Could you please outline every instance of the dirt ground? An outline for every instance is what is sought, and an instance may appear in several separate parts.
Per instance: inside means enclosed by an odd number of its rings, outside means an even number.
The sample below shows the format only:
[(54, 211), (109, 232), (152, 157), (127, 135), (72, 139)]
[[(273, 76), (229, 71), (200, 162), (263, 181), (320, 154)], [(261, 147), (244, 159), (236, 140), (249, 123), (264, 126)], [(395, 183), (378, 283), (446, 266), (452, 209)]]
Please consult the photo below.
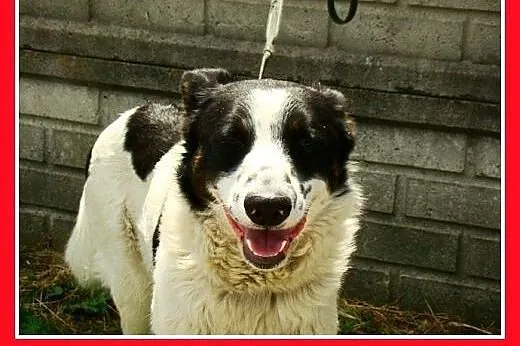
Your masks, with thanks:
[[(85, 335), (102, 334), (121, 334), (118, 314), (108, 292), (100, 288), (81, 288), (76, 285), (60, 254), (52, 251), (20, 251), (20, 302), (19, 307), (20, 315), (20, 334), (81, 334)], [(470, 326), (457, 317), (431, 313), (420, 313), (400, 310), (392, 306), (375, 306), (362, 302), (341, 300), (339, 304), (340, 334), (399, 334), (403, 335), (440, 334), (446, 335), (463, 334), (500, 334), (500, 330), (492, 326)]]

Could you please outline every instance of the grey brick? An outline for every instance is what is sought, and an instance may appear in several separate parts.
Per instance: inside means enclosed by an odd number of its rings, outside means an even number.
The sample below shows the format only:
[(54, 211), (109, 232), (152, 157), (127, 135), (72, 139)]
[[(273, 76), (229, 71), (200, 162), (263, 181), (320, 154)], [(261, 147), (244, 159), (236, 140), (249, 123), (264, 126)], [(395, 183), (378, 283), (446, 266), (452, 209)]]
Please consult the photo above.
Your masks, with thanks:
[(51, 163), (58, 165), (81, 168), (85, 168), (88, 155), (97, 137), (96, 135), (89, 134), (69, 131), (65, 130), (54, 130), (52, 133), (52, 140)]
[(454, 222), (497, 229), (500, 229), (501, 211), (500, 189), (467, 185), (462, 185), (440, 182), (415, 179), (408, 179), (406, 207), (405, 213), (409, 216)]
[(478, 277), (500, 280), (501, 274), (501, 254), (500, 239), (488, 239), (476, 236), (468, 236), (465, 240), (466, 245), (465, 252), (466, 262), (467, 260), (466, 270), (467, 274)]
[(435, 131), (377, 125), (358, 123), (358, 139), (356, 152), (360, 159), (372, 162), (386, 163), (455, 172), (463, 172), (466, 150), (466, 136), (460, 134), (446, 133)]
[(88, 0), (20, 0), (20, 14), (24, 15), (24, 14), (36, 16), (41, 16), (71, 20), (80, 20), (87, 21), (89, 16)]
[[(269, 3), (264, 1), (255, 2), (231, 0), (209, 0), (208, 5), (208, 22), (210, 32), (215, 35), (246, 40), (265, 41), (266, 20), (269, 9)], [(299, 45), (323, 47), (327, 44), (328, 18), (325, 5), (319, 7), (308, 1), (293, 1), (286, 4), (282, 14), (283, 18), (281, 24), (278, 38), (276, 42)]]
[(179, 102), (178, 98), (173, 97), (169, 98), (140, 93), (117, 91), (102, 91), (100, 102), (100, 114), (103, 120), (104, 125), (107, 125), (116, 119), (123, 112), (138, 106), (140, 106), (150, 102), (168, 104), (176, 101)]
[[(48, 20), (30, 17), (20, 17), (20, 43), (22, 47), (20, 65), (22, 72), (112, 84), (167, 91), (178, 90), (178, 79), (182, 70), (163, 66), (182, 66), (186, 68), (201, 66), (228, 66), (232, 72), (256, 78), (258, 73), (258, 65), (250, 62), (258, 61), (262, 43), (223, 39), (212, 36), (191, 36), (188, 41), (185, 35), (167, 34), (112, 26), (69, 23), (65, 26)], [(493, 65), (471, 64), (400, 57), (375, 56), (371, 57), (349, 54), (341, 54), (335, 50), (278, 45), (277, 52), (268, 66), (266, 76), (297, 81), (320, 81), (324, 84), (405, 93), (479, 100), (499, 103), (501, 98), (500, 89), (500, 67)], [(58, 52), (71, 52), (84, 57), (74, 58)], [(116, 57), (120, 60), (140, 63), (127, 63), (112, 61)]]
[(74, 226), (75, 221), (74, 218), (57, 215), (53, 215), (51, 218), (50, 235), (50, 244), (54, 250), (59, 251), (64, 251), (67, 242)]
[(23, 68), (24, 72), (41, 75), (81, 81), (108, 84), (120, 86), (172, 92), (177, 92), (180, 78), (182, 74), (183, 70), (175, 68), (128, 63), (119, 61), (113, 61), (74, 56), (49, 54), (45, 52), (22, 51), (20, 59), (20, 64)]
[(91, 13), (93, 19), (102, 22), (112, 24), (144, 28), (149, 28), (163, 30), (169, 30), (173, 29), (180, 32), (197, 33), (201, 34), (204, 30), (204, 0), (194, 0), (190, 1), (178, 0), (146, 0), (138, 1), (116, 0), (91, 0)]
[(396, 226), (365, 221), (362, 225), (362, 227), (357, 237), (357, 244), (358, 250), (356, 254), (361, 257), (387, 262), (395, 263), (450, 272), (454, 272), (456, 268), (458, 245), (458, 236), (454, 234), (435, 232), (423, 229)]
[(247, 3), (234, 1), (218, 0), (208, 0), (208, 19), (209, 31), (215, 35), (220, 36), (259, 41), (265, 40), (265, 22), (269, 9), (269, 4), (265, 2), (261, 3)]
[[(321, 47), (325, 47), (327, 44), (329, 21), (325, 6), (320, 7), (322, 8), (310, 7), (289, 6), (284, 10), (279, 35), (280, 43), (286, 43), (294, 45)], [(304, 2), (302, 1), (296, 1), (292, 3)]]
[(428, 124), (455, 128), (474, 129), (499, 133), (501, 124), (500, 111), (500, 105), (495, 104), (438, 98), (392, 93), (378, 92), (369, 90), (353, 89), (342, 89), (346, 97), (351, 98), (355, 108), (355, 118), (370, 118), (421, 124)]
[(46, 240), (47, 231), (46, 224), (46, 214), (43, 212), (39, 212), (20, 210), (19, 217), (19, 243), (21, 250), (27, 250), (42, 249)]
[(418, 18), (410, 16), (403, 17), (387, 15), (382, 13), (367, 13), (361, 12), (347, 25), (336, 25), (331, 27), (331, 42), (350, 52), (359, 52), (369, 54), (383, 54), (422, 57), (431, 59), (460, 60), (462, 53), (461, 49), (462, 43), (463, 21), (456, 20), (425, 18)]
[(500, 65), (501, 49), (500, 45), (501, 35), (501, 31), (500, 22), (497, 17), (497, 21), (493, 22), (484, 22), (476, 20), (470, 23), (468, 34), (468, 43), (466, 47), (466, 57), (475, 62), (479, 63)]
[(474, 10), (478, 10), (500, 12), (500, 0), (466, 0), (462, 1), (458, 0), (408, 0), (408, 4), (414, 6), (422, 6), (433, 7), (450, 8), (457, 9)]
[(388, 303), (390, 295), (390, 276), (388, 270), (363, 265), (359, 265), (354, 262), (353, 267), (348, 270), (343, 279), (340, 295), (347, 299), (357, 299), (375, 304), (383, 304)]
[(19, 131), (19, 154), (20, 158), (25, 159), (42, 162), (44, 159), (44, 150), (45, 132), (44, 128), (37, 126), (28, 125), (20, 124)]
[(477, 141), (473, 149), (477, 176), (482, 176), (494, 178), (500, 178), (501, 174), (501, 141), (498, 139), (487, 137), (480, 137)]
[(77, 211), (82, 191), (84, 181), (83, 177), (69, 175), (57, 173), (52, 173), (21, 167), (20, 170), (20, 201), (23, 203), (60, 209), (70, 211)]
[(20, 79), (20, 112), (28, 114), (87, 123), (97, 124), (98, 97), (98, 90), (84, 86), (79, 86), (70, 84), (47, 81), (25, 77)]
[(358, 178), (363, 188), (364, 197), (366, 198), (365, 207), (369, 210), (386, 213), (393, 213), (394, 209), (395, 188), (396, 180), (396, 176), (391, 174), (368, 172), (366, 169), (358, 174)]
[(443, 280), (415, 275), (402, 274), (400, 278), (400, 287), (399, 292), (401, 292), (400, 307), (408, 309), (422, 310), (426, 312), (430, 312), (428, 305), (430, 306), (434, 313), (449, 313), (456, 314), (463, 318), (467, 323), (479, 325), (488, 325), (493, 322), (496, 326), (500, 326), (500, 293), (499, 289), (493, 288), (485, 288), (473, 287)]

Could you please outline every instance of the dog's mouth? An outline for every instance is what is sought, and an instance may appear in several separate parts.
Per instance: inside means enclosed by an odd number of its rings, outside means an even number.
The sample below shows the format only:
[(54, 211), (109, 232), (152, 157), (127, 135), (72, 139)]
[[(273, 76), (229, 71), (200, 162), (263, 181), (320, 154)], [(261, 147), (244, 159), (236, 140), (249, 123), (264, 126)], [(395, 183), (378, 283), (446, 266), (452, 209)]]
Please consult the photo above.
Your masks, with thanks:
[(297, 224), (293, 227), (285, 229), (256, 229), (248, 228), (240, 224), (230, 215), (226, 211), (226, 215), (235, 233), (242, 243), (243, 247), (243, 253), (246, 259), (257, 268), (264, 269), (272, 269), (286, 258), (288, 248), (304, 227), (306, 219), (305, 217)]

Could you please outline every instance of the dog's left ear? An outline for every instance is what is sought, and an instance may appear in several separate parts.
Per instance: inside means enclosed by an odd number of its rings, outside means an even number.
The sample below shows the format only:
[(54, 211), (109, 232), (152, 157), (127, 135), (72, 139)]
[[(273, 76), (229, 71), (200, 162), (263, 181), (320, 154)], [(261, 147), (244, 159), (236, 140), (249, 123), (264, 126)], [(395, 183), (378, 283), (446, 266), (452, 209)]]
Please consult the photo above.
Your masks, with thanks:
[(353, 141), (356, 135), (356, 124), (354, 119), (352, 116), (352, 103), (339, 91), (332, 89), (327, 88), (320, 91), (325, 98), (332, 104), (334, 111), (338, 113), (344, 120), (348, 136), (349, 136)]
[(180, 90), (183, 103), (188, 113), (189, 113), (198, 108), (203, 100), (211, 89), (214, 88), (220, 84), (225, 84), (231, 82), (232, 78), (230, 74), (227, 70), (220, 68), (204, 68), (184, 72), (181, 78), (180, 86)]

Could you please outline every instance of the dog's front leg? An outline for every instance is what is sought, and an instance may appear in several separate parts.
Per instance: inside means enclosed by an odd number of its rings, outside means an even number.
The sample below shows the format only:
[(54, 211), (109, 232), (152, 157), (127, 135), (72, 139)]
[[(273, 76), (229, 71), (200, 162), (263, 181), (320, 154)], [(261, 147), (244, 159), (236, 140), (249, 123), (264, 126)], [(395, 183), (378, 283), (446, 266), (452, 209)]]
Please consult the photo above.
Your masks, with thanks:
[[(142, 273), (129, 273), (119, 278), (120, 282), (111, 286), (111, 294), (120, 316), (121, 326), (123, 334), (145, 335), (150, 333), (150, 320), (151, 282), (145, 276), (141, 276)], [(137, 274), (137, 276), (132, 277), (133, 274)]]

